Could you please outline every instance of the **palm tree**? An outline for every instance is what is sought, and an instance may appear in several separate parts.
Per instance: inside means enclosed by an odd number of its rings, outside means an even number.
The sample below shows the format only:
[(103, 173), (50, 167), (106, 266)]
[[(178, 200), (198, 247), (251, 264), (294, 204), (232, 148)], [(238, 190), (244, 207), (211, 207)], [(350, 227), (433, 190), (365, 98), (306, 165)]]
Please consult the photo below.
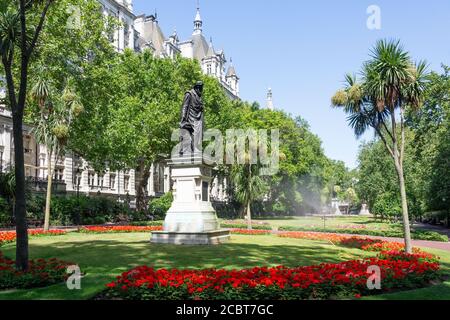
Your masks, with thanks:
[(69, 133), (69, 128), (73, 120), (82, 113), (84, 109), (78, 98), (68, 84), (61, 94), (52, 89), (51, 83), (42, 76), (46, 74), (42, 66), (35, 80), (31, 92), (32, 97), (39, 107), (40, 113), (39, 121), (33, 130), (33, 134), (39, 143), (46, 146), (47, 154), (47, 186), (44, 225), (44, 230), (48, 231), (50, 227), (50, 218), (53, 174), (54, 168), (52, 164), (52, 157), (54, 157), (56, 163), (64, 150)]
[(268, 188), (266, 183), (261, 176), (258, 175), (259, 169), (259, 165), (249, 164), (243, 165), (237, 165), (232, 168), (232, 180), (233, 182), (235, 195), (238, 201), (241, 202), (245, 209), (248, 228), (250, 230), (252, 229), (251, 206), (252, 202), (263, 198), (267, 194)]
[(332, 97), (332, 104), (337, 107), (342, 107), (348, 115), (348, 123), (354, 130), (357, 137), (361, 136), (370, 128), (374, 129), (375, 133), (383, 142), (387, 151), (393, 159), (398, 178), (401, 196), (405, 244), (405, 248), (408, 253), (412, 252), (410, 229), (403, 165), (405, 149), (405, 120), (404, 116), (407, 109), (416, 110), (420, 108), (424, 95), (426, 83), (426, 64), (422, 62), (414, 64), (409, 55), (403, 48), (399, 41), (392, 41), (380, 40), (371, 52), (371, 59), (363, 64), (362, 77), (360, 82), (353, 76), (347, 74), (345, 88), (339, 91)]

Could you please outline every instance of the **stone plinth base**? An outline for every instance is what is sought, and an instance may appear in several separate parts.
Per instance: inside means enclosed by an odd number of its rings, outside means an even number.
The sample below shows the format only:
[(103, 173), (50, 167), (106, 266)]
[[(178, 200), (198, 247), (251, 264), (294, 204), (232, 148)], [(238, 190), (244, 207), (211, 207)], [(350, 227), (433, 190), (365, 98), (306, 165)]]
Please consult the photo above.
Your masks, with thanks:
[(152, 232), (151, 243), (156, 244), (163, 244), (186, 245), (216, 245), (224, 243), (230, 241), (230, 231), (226, 230), (220, 230), (216, 231), (212, 231), (199, 233), (169, 232), (162, 231), (158, 232)]

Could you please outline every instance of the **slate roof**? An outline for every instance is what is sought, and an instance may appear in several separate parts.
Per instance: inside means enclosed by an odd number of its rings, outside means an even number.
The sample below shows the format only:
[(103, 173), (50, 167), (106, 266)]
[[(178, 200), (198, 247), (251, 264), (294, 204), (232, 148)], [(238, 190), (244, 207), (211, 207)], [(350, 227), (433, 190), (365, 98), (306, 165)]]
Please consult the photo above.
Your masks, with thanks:
[(198, 60), (200, 61), (207, 56), (209, 48), (209, 46), (203, 34), (195, 34), (192, 36), (193, 50), (193, 57)]

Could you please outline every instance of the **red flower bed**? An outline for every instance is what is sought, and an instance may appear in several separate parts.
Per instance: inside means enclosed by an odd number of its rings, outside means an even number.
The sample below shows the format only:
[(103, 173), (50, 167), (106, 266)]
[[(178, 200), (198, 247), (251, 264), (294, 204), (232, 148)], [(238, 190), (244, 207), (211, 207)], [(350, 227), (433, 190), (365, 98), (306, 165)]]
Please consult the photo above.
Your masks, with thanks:
[[(375, 242), (371, 244), (367, 244), (361, 247), (362, 250), (369, 251), (381, 252), (384, 251), (399, 251), (404, 250), (405, 247), (404, 244), (396, 242), (388, 242), (379, 240), (378, 242)], [(418, 247), (413, 249), (418, 250)]]
[(43, 259), (31, 260), (29, 262), (29, 268), (28, 272), (21, 272), (16, 270), (14, 261), (3, 256), (3, 254), (0, 250), (0, 290), (13, 288), (18, 289), (34, 288), (47, 286), (65, 281), (69, 275), (65, 272), (69, 265), (73, 265), (73, 263), (66, 262), (56, 259), (51, 259), (47, 260)]
[[(383, 243), (383, 241), (376, 239), (365, 238), (357, 237), (346, 237), (339, 241), (340, 244), (347, 247), (362, 249), (365, 248), (365, 249), (377, 244)], [(373, 251), (371, 250), (366, 250), (369, 251)]]
[(162, 231), (164, 227), (160, 226), (112, 226), (104, 227), (106, 226), (101, 226), (97, 227), (96, 226), (92, 227), (84, 227), (79, 230), (80, 232), (85, 233), (95, 233), (99, 234), (104, 233), (138, 233), (143, 232)]
[[(383, 241), (384, 240), (352, 236), (352, 237), (342, 235), (322, 233), (302, 232), (286, 232), (278, 235), (281, 237), (294, 238), (298, 239), (319, 240), (324, 240), (332, 242), (343, 246), (353, 248), (357, 248), (366, 251), (380, 252), (395, 251), (404, 251), (405, 246), (401, 243), (397, 242), (393, 242)], [(422, 253), (423, 251), (418, 248), (413, 248), (414, 253)]]
[(257, 230), (239, 229), (231, 229), (231, 233), (235, 234), (246, 235), (267, 235), (273, 233), (269, 230)]
[[(325, 299), (336, 296), (343, 297), (351, 297), (363, 295), (367, 295), (399, 289), (415, 288), (425, 286), (431, 281), (439, 278), (439, 262), (427, 259), (420, 255), (409, 255), (402, 253), (392, 252), (381, 255), (377, 258), (373, 258), (344, 262), (336, 264), (324, 264), (294, 268), (282, 266), (271, 268), (264, 267), (240, 270), (218, 270), (214, 269), (198, 270), (156, 270), (150, 267), (144, 266), (136, 268), (122, 274), (117, 280), (106, 285), (107, 288), (103, 296), (109, 299), (117, 298), (135, 300), (182, 300), (186, 299), (215, 300), (226, 300)], [(370, 274), (367, 267), (377, 265), (381, 270), (382, 290), (376, 292), (368, 290), (367, 283)]]
[(345, 236), (337, 234), (327, 233), (305, 232), (284, 232), (279, 234), (280, 237), (293, 238), (297, 239), (318, 240), (322, 240), (329, 241), (335, 243), (340, 243), (342, 240), (350, 238), (347, 236)]
[[(33, 237), (42, 236), (57, 236), (66, 234), (67, 232), (60, 230), (53, 230), (45, 231), (42, 229), (34, 229), (32, 230), (28, 230), (28, 232), (29, 236)], [(4, 244), (9, 243), (15, 241), (16, 237), (16, 232), (14, 231), (7, 231), (5, 232), (0, 232), (0, 246)]]
[(16, 236), (15, 232), (0, 232), (0, 246), (4, 244), (9, 243), (15, 241), (16, 237)]

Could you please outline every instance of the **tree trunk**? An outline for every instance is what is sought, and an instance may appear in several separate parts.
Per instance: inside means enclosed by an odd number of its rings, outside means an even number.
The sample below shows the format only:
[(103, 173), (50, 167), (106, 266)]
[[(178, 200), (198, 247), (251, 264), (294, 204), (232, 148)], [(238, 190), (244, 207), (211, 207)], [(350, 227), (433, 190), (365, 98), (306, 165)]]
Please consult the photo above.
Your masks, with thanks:
[(16, 112), (13, 116), (14, 155), (15, 163), (16, 197), (14, 211), (16, 222), (16, 268), (19, 270), (24, 271), (28, 270), (28, 229), (26, 217), (25, 179), (24, 158), (23, 140), (22, 121), (23, 116), (20, 112)]
[(412, 253), (411, 234), (410, 229), (410, 225), (408, 208), (406, 190), (404, 176), (403, 168), (402, 164), (401, 164), (396, 161), (396, 168), (399, 180), (400, 191), (401, 195), (402, 210), (403, 224), (404, 231), (405, 251), (408, 253)]
[(253, 229), (252, 226), (251, 209), (251, 205), (250, 201), (248, 201), (247, 206), (247, 218), (248, 230), (252, 230)]
[(140, 180), (137, 186), (136, 201), (136, 209), (139, 211), (145, 211), (147, 208), (147, 204), (145, 200), (145, 190), (147, 187), (150, 176), (151, 164), (150, 166), (141, 164), (140, 167), (140, 171), (141, 175)]
[(47, 157), (48, 161), (47, 166), (47, 184), (46, 201), (45, 210), (44, 227), (44, 231), (49, 231), (50, 225), (50, 212), (51, 206), (52, 186), (53, 174), (51, 161), (52, 153), (49, 149), (47, 152)]

